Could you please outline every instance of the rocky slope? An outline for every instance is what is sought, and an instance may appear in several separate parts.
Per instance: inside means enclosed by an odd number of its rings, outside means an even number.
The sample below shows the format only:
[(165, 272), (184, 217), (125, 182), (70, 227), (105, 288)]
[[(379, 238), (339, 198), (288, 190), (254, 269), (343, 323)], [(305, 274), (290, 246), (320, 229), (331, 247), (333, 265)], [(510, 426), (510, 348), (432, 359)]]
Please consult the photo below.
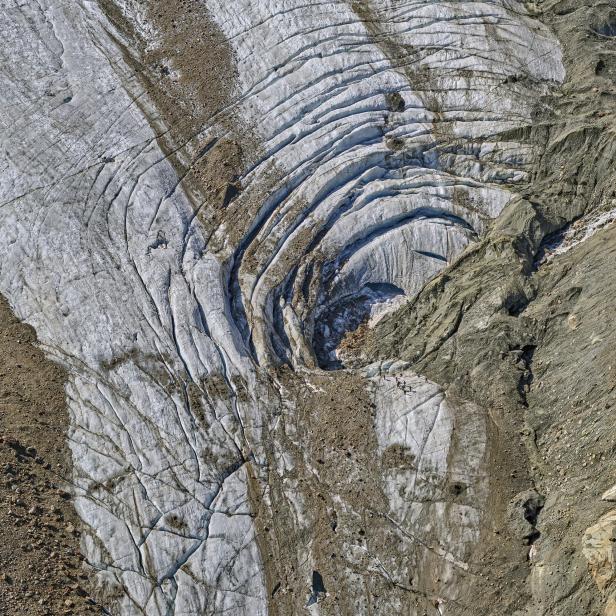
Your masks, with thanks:
[(479, 243), (426, 288), (411, 305), (379, 325), (371, 336), (373, 352), (410, 359), (414, 368), (482, 407), (493, 421), (491, 482), (498, 497), (487, 511), (488, 526), (483, 530), (483, 550), (492, 570), (486, 574), (496, 583), (485, 599), (472, 602), (476, 612), (493, 613), (495, 602), (515, 614), (613, 614), (613, 497), (606, 493), (614, 482), (613, 441), (609, 434), (614, 400), (613, 269), (615, 233), (611, 223), (615, 212), (613, 162), (614, 86), (610, 76), (612, 40), (603, 33), (614, 17), (608, 3), (555, 3), (546, 3), (541, 14), (562, 42), (568, 78), (563, 87), (544, 99), (527, 138), (541, 146), (542, 156), (527, 187)]
[(82, 545), (101, 603), (111, 614), (597, 614), (616, 609), (612, 544), (616, 515), (601, 496), (614, 482), (610, 413), (613, 403), (611, 326), (614, 189), (612, 185), (616, 3), (390, 0), (315, 2), (40, 0), (24, 5), (8, 0), (2, 15), (2, 151), (0, 288), (19, 317), (34, 327), (46, 353), (65, 367), (75, 507), (83, 523)]
[(0, 526), (3, 530), (0, 545), (0, 612), (4, 614), (52, 615), (59, 614), (100, 614), (100, 608), (89, 595), (89, 572), (85, 567), (79, 549), (80, 522), (71, 502), (70, 454), (66, 441), (67, 418), (63, 385), (65, 376), (61, 368), (45, 358), (43, 352), (35, 346), (36, 338), (31, 328), (18, 322), (4, 301), (0, 301), (0, 486)]

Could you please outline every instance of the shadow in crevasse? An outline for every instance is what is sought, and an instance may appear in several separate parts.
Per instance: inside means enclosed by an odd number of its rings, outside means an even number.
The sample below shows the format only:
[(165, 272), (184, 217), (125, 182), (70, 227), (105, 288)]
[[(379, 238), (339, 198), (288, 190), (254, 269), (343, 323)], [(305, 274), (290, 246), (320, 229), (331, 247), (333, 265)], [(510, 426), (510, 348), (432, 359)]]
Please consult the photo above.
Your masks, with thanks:
[(609, 22), (602, 24), (598, 26), (593, 29), (594, 33), (600, 36), (611, 38), (616, 37), (616, 21), (610, 20)]
[(369, 319), (393, 306), (394, 300), (405, 295), (403, 290), (393, 284), (385, 283), (369, 283), (351, 295), (347, 295), (322, 309), (315, 322), (312, 344), (320, 368), (327, 370), (337, 370), (343, 368), (342, 362), (338, 359), (336, 351), (346, 334), (355, 330)]

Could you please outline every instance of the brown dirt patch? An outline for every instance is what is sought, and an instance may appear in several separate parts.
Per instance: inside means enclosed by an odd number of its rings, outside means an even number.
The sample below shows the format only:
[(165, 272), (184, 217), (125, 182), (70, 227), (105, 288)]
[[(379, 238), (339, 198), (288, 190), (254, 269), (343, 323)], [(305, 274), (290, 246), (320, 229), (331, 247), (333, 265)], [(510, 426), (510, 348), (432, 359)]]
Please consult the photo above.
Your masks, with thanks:
[(90, 597), (88, 575), (79, 547), (80, 523), (63, 478), (70, 476), (70, 453), (66, 444), (66, 434), (68, 423), (64, 387), (66, 376), (62, 368), (46, 358), (36, 344), (36, 336), (33, 329), (17, 320), (4, 299), (0, 297), (0, 526), (2, 533), (0, 544), (0, 614), (15, 615), (67, 615), (100, 614), (101, 610)]
[(256, 134), (239, 112), (236, 104), (240, 97), (236, 91), (237, 77), (236, 61), (231, 46), (203, 3), (196, 0), (149, 0), (138, 13), (153, 36), (144, 37), (135, 26), (134, 17), (130, 10), (123, 11), (114, 0), (101, 0), (101, 6), (120, 37), (111, 35), (131, 70), (128, 78), (122, 72), (118, 74), (156, 133), (159, 146), (177, 170), (179, 185), (189, 198), (203, 228), (211, 250), (217, 252), (241, 239), (281, 174), (273, 166), (260, 176), (258, 186), (246, 192), (243, 180), (246, 170), (257, 163), (263, 155)]

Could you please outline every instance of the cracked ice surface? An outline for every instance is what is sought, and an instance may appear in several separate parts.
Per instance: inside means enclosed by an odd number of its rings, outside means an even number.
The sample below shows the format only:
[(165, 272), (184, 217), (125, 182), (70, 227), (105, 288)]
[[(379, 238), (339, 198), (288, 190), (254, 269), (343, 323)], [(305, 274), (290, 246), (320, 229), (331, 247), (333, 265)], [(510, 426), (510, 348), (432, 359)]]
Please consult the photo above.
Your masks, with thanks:
[[(394, 364), (387, 366), (369, 366), (366, 370), (368, 376), (377, 369), (383, 375), (369, 379), (373, 388), (376, 411), (375, 426), (381, 457), (391, 450), (402, 452), (411, 462), (406, 468), (398, 466), (388, 471), (384, 483), (395, 525), (400, 528), (404, 539), (422, 538), (426, 549), (419, 567), (432, 573), (437, 572), (445, 587), (453, 588), (457, 570), (468, 571), (467, 561), (473, 547), (479, 540), (481, 510), (486, 504), (488, 481), (486, 449), (487, 437), (485, 419), (479, 409), (472, 404), (449, 399), (437, 385)], [(452, 494), (457, 497), (451, 502)]]
[(275, 307), (280, 303), (304, 322), (302, 335), (310, 339), (312, 323), (322, 309), (368, 283), (392, 283), (411, 295), (466, 246), (511, 199), (506, 186), (524, 180), (533, 154), (526, 145), (498, 138), (499, 133), (530, 123), (531, 102), (547, 85), (564, 77), (558, 46), (538, 24), (525, 16), (521, 2), (339, 2), (328, 4), (298, 2), (209, 2), (208, 7), (234, 48), (239, 76), (239, 115), (261, 135), (264, 155), (251, 173), (261, 175), (272, 161), (285, 172), (284, 190), (266, 200), (255, 223), (254, 235), (236, 255), (236, 273), (258, 358), (264, 361), (271, 352), (301, 360), (297, 343), (279, 340), (271, 328)]
[[(81, 4), (72, 2), (19, 5), (9, 2), (2, 12), (5, 54), (19, 49), (21, 64), (3, 74), (3, 128), (2, 287), (22, 318), (33, 324), (50, 353), (69, 365), (68, 401), (71, 415), (70, 442), (73, 454), (78, 511), (91, 531), (85, 539), (85, 550), (110, 592), (120, 595), (120, 613), (166, 614), (173, 604), (187, 613), (263, 613), (265, 594), (247, 499), (244, 448), (231, 380), (242, 362), (224, 328), (225, 305), (218, 264), (206, 255), (194, 267), (181, 261), (201, 241), (198, 234), (186, 241), (193, 210), (181, 190), (173, 191), (178, 179), (138, 106), (121, 86), (110, 62), (119, 62), (118, 52), (96, 37), (96, 22)], [(167, 236), (166, 248), (149, 249), (161, 228)], [(215, 343), (218, 334), (229, 341), (228, 350)]]
[[(524, 180), (534, 154), (529, 147), (498, 135), (529, 123), (532, 106), (549, 85), (564, 78), (559, 48), (547, 31), (526, 15), (521, 2), (463, 2), (393, 1), (313, 3), (295, 1), (206, 1), (207, 7), (233, 48), (238, 75), (231, 110), (258, 140), (256, 159), (242, 174), (240, 199), (261, 201), (236, 242), (230, 220), (215, 232), (225, 239), (223, 251), (211, 249), (190, 202), (147, 117), (150, 101), (106, 31), (112, 29), (94, 2), (43, 0), (24, 4), (3, 0), (0, 22), (3, 34), (1, 187), (0, 287), (20, 317), (33, 325), (48, 352), (69, 367), (67, 391), (78, 510), (87, 527), (83, 548), (121, 614), (262, 614), (267, 612), (265, 564), (257, 544), (248, 484), (267, 476), (264, 438), (278, 438), (261, 429), (275, 409), (260, 397), (265, 388), (277, 388), (263, 368), (284, 358), (299, 368), (314, 369), (313, 334), (321, 314), (334, 313), (366, 285), (391, 284), (410, 296), (476, 238), (511, 199), (510, 186)], [(394, 467), (380, 479), (389, 507), (386, 515), (404, 537), (427, 545), (420, 562), (443, 567), (442, 580), (452, 580), (477, 539), (481, 503), (486, 489), (481, 477), (485, 433), (473, 409), (445, 398), (439, 387), (409, 373), (377, 372), (365, 381), (377, 409), (374, 421), (379, 457), (396, 447), (414, 458), (413, 467)], [(298, 480), (283, 480), (299, 526), (309, 520)], [(454, 484), (467, 495), (453, 507), (439, 504), (440, 495)], [(262, 198), (258, 183), (273, 170), (276, 178)], [(295, 464), (280, 440), (278, 463)]]

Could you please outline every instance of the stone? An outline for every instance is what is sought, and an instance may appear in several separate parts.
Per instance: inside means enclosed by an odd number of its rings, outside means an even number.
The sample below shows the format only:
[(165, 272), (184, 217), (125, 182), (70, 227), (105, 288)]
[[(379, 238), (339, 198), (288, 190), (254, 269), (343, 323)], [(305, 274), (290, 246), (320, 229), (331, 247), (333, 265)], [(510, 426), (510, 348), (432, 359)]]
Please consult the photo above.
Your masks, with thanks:
[(609, 489), (604, 492), (601, 497), (602, 500), (610, 502), (616, 502), (616, 485)]
[(582, 540), (583, 545), (582, 549), (584, 556), (588, 562), (589, 568), (599, 589), (603, 592), (616, 581), (616, 509), (604, 515), (595, 525), (587, 529)]

